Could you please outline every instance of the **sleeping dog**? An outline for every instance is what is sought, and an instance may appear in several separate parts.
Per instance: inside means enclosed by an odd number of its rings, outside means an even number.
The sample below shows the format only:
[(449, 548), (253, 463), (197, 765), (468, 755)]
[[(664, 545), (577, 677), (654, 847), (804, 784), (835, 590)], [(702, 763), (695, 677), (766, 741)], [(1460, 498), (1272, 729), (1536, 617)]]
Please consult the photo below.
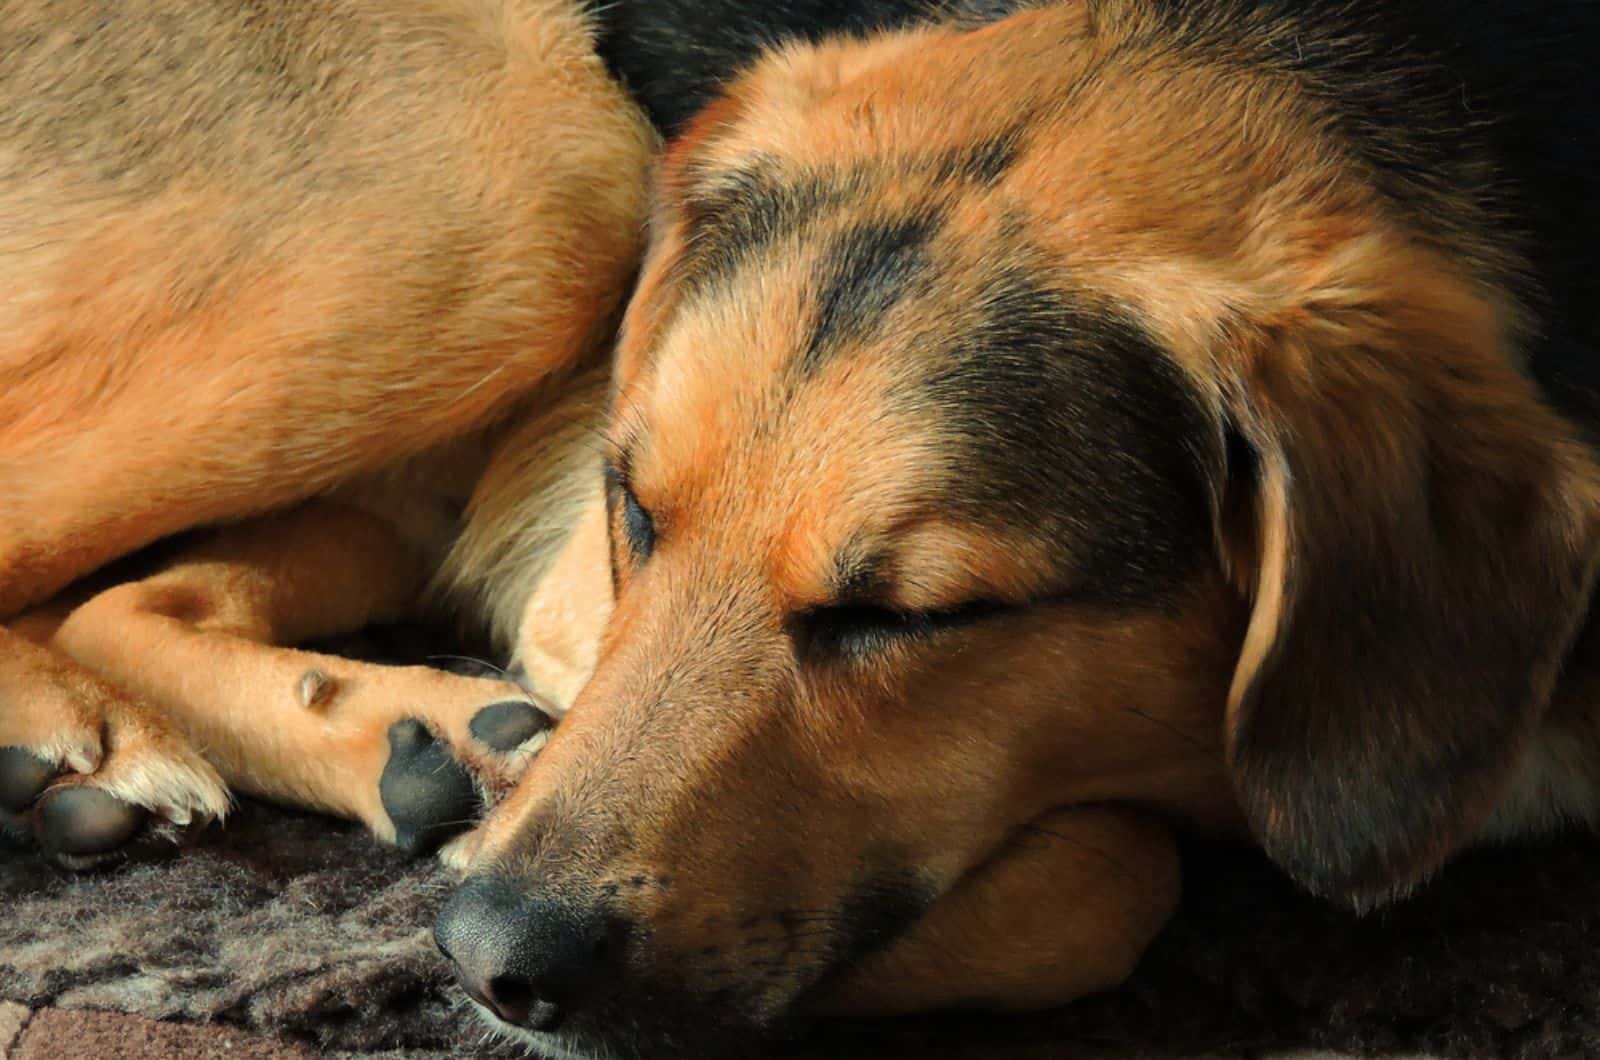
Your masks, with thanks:
[[(225, 812), (228, 787), (345, 814), (409, 848), (437, 846), (469, 874), (435, 928), (466, 989), (495, 1025), (555, 1054), (639, 1052), (770, 1031), (808, 1013), (1045, 1006), (1118, 983), (1171, 912), (1178, 888), (1174, 827), (1247, 834), (1309, 890), (1365, 908), (1414, 887), (1467, 843), (1594, 821), (1600, 792), (1599, 650), (1587, 621), (1600, 537), (1592, 359), (1600, 324), (1591, 269), (1599, 4), (1098, 0), (1037, 4), (614, 3), (591, 20), (556, 0), (439, 0), (398, 10), (352, 0), (282, 9), (147, 3), (7, 6), (0, 187), (6, 325), (0, 356), (0, 614), (0, 813), (69, 865)], [(514, 683), (364, 665), (283, 647), (429, 608), (450, 609), (488, 627), (517, 661)], [(69, 585), (114, 558), (197, 526), (139, 573)], [(595, 56), (595, 46), (669, 141), (647, 183), (653, 133)], [(642, 251), (612, 358), (607, 344)]]

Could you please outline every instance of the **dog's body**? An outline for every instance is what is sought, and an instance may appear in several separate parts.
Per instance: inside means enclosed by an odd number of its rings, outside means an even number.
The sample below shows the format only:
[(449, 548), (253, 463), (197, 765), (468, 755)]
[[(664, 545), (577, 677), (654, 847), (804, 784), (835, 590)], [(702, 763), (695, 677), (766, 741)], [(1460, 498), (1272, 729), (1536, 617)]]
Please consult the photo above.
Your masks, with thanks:
[[(469, 501), (482, 528), (510, 518), (516, 499), (473, 498), (477, 488), (523, 460), (537, 460), (542, 510), (499, 533), (494, 549), (516, 550), (517, 576), (506, 576), (502, 555), (478, 551), (463, 566), (493, 581), (497, 597), (475, 608), (488, 616), (541, 573), (539, 532), (564, 539), (583, 491), (566, 485), (592, 431), (604, 385), (573, 379), (602, 356), (638, 252), (653, 134), (594, 56), (588, 25), (571, 3), (308, 4), (268, 14), (239, 4), (7, 5), (0, 11), (7, 107), (0, 129), (0, 269), (4, 269), (0, 490), (8, 498), (0, 557), (0, 613), (12, 616), (115, 557), (180, 530), (272, 511), (338, 489), (345, 520), (376, 515), (365, 551), (379, 557), (390, 538), (402, 557), (327, 577), (374, 577), (378, 589), (307, 591), (301, 614), (270, 635), (286, 643), (414, 609), (419, 587), (452, 547), (475, 547), (458, 526)], [(58, 630), (61, 606), (16, 627), (112, 677), (120, 687), (76, 688), (84, 676), (13, 640), (3, 653), (4, 743), (38, 752), (49, 763), (176, 822), (220, 814), (226, 797), (214, 766), (233, 784), (355, 815), (394, 836), (375, 791), (360, 800), (315, 765), (332, 734), (314, 729), (279, 736), (286, 775), (259, 766), (264, 733), (206, 719), (261, 715), (262, 702), (294, 704), (296, 676), (280, 698), (244, 692), (239, 671), (215, 683), (240, 689), (237, 708), (203, 688), (189, 694), (208, 705), (172, 726), (119, 692), (172, 700), (171, 675), (116, 666), (136, 625), (79, 614)], [(384, 768), (387, 720), (356, 724), (360, 711), (328, 724), (370, 771)], [(375, 715), (415, 709), (429, 698), (347, 672), (346, 692), (366, 681)], [(67, 856), (89, 856), (110, 837), (41, 836)], [(263, 633), (239, 615), (181, 615), (249, 638)], [(485, 683), (474, 696), (524, 698), (520, 690)], [(202, 658), (227, 640), (195, 640)], [(524, 436), (510, 455), (503, 438)]]
[[(119, 848), (147, 825), (221, 815), (229, 786), (346, 814), (411, 847), (439, 844), (487, 797), (506, 794), (545, 733), (522, 688), (413, 669), (391, 670), (279, 648), (443, 603), (487, 625), (565, 722), (506, 804), (449, 852), (474, 872), (438, 929), (473, 996), (551, 1049), (582, 1049), (666, 1034), (711, 1003), (732, 1028), (771, 1027), (808, 1003), (868, 1011), (1047, 1004), (1117, 983), (1171, 910), (1178, 884), (1168, 821), (1249, 833), (1308, 887), (1362, 904), (1405, 889), (1466, 843), (1600, 816), (1600, 649), (1588, 619), (1600, 533), (1595, 280), (1599, 4), (1366, 5), (1104, 0), (1089, 3), (603, 4), (598, 49), (673, 142), (660, 164), (649, 249), (609, 380), (598, 359), (640, 251), (652, 133), (595, 57), (589, 22), (558, 0), (327, 3), (274, 12), (199, 0), (189, 5), (0, 5), (0, 95), (0, 497), (0, 771), (0, 818), (73, 864)], [(64, 589), (107, 562), (169, 534), (269, 513), (184, 547), (156, 573), (101, 591)]]

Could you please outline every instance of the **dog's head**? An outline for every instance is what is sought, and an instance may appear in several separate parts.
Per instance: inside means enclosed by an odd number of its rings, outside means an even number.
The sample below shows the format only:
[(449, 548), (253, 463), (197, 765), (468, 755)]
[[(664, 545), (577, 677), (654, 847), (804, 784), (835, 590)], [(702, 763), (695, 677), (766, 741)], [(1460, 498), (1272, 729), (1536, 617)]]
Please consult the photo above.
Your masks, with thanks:
[[(694, 125), (664, 160), (654, 242), (618, 353), (605, 485), (608, 577), (616, 602), (593, 676), (525, 783), (490, 823), (477, 873), (446, 926), (459, 942), (502, 936), (544, 955), (529, 1023), (614, 1042), (627, 1026), (772, 1025), (918, 916), (1033, 818), (1062, 805), (1127, 802), (1218, 821), (1234, 806), (1272, 857), (1312, 890), (1363, 904), (1405, 888), (1437, 866), (1486, 816), (1538, 717), (1590, 587), (1595, 495), (1587, 456), (1512, 361), (1521, 323), (1493, 244), (1471, 242), (1474, 205), (1451, 203), (1454, 245), (1396, 207), (1295, 84), (1222, 57), (1188, 54), (1139, 20), (1093, 25), (1074, 7), (1027, 13), (979, 30), (940, 28), (788, 52), (764, 61)], [(532, 927), (461, 927), (462, 903)]]

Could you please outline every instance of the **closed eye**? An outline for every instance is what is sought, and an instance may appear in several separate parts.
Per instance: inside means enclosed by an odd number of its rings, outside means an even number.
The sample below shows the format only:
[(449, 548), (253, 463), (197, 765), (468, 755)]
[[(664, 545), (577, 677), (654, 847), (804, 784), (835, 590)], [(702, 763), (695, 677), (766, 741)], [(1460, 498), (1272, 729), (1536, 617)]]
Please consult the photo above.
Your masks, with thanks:
[(631, 491), (624, 492), (622, 522), (625, 535), (636, 557), (642, 561), (648, 558), (655, 551), (656, 533), (653, 517), (641, 505)]
[(650, 557), (656, 546), (656, 529), (653, 517), (639, 502), (625, 476), (621, 473), (608, 467), (606, 473), (612, 504), (617, 511), (623, 537), (634, 558), (642, 562)]
[(790, 621), (791, 633), (801, 654), (822, 658), (861, 657), (906, 642), (926, 639), (943, 632), (972, 625), (1004, 609), (1007, 605), (986, 601), (974, 601), (949, 608), (931, 611), (906, 611), (868, 604), (851, 604), (816, 607), (795, 614)]

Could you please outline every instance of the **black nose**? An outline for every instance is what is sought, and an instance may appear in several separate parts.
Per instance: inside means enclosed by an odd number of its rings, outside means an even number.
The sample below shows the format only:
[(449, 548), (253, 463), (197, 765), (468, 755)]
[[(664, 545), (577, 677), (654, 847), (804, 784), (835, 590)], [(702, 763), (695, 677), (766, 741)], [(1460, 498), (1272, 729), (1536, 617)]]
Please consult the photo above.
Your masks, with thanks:
[(439, 949), (454, 963), (458, 978), (468, 994), (508, 1023), (534, 1030), (551, 1030), (592, 996), (614, 959), (615, 921), (602, 910), (525, 893), (509, 880), (496, 874), (469, 878), (447, 903), (435, 923), (434, 934)]

